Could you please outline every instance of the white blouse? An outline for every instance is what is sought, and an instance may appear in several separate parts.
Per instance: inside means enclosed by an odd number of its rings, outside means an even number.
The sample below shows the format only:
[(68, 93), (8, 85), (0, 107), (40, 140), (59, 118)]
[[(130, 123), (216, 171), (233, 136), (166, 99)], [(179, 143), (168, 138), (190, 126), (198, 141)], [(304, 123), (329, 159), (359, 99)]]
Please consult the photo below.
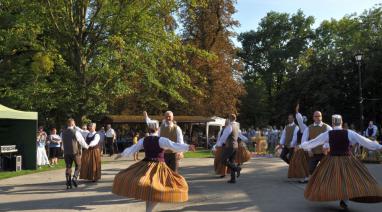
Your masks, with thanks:
[[(347, 130), (348, 132), (348, 138), (350, 142), (351, 145), (358, 144), (370, 150), (378, 150), (382, 149), (382, 145), (381, 145), (376, 142), (372, 141), (369, 139), (360, 135), (357, 133), (351, 130)], [(314, 139), (304, 142), (300, 145), (300, 147), (306, 150), (310, 150), (317, 146), (322, 145), (324, 144), (329, 146), (330, 148), (329, 139), (329, 134), (330, 130), (321, 134)], [(333, 131), (334, 130), (342, 130), (342, 127), (334, 127)]]
[[(173, 151), (174, 152), (184, 152), (188, 151), (189, 147), (189, 145), (188, 144), (176, 143), (166, 138), (162, 137), (160, 137), (159, 140), (159, 144), (160, 148), (167, 150), (168, 149)], [(139, 139), (138, 143), (130, 147), (125, 149), (121, 154), (121, 156), (126, 157), (128, 157), (135, 153), (141, 151), (139, 150), (144, 149), (143, 142), (144, 142), (144, 138), (140, 138), (142, 139)], [(151, 134), (154, 135), (156, 134)]]

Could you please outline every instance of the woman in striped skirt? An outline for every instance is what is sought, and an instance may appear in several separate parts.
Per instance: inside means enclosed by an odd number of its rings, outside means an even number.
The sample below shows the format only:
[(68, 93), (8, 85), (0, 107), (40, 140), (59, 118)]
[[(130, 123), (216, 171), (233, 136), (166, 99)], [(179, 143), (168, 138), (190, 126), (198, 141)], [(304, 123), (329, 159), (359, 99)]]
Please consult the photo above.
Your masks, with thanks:
[[(295, 151), (291, 159), (288, 170), (288, 178), (303, 178), (303, 180), (298, 182), (307, 182), (307, 181), (309, 174), (309, 157), (308, 152), (307, 152), (302, 149), (295, 148), (294, 151)], [(302, 116), (299, 112), (299, 104), (297, 104), (296, 109), (296, 113), (295, 117), (297, 121), (299, 128), (299, 130), (297, 134), (297, 145), (300, 145), (304, 131), (308, 128), (306, 124), (307, 118), (306, 116)]]
[(81, 157), (81, 161), (80, 178), (81, 179), (89, 180), (95, 182), (101, 178), (101, 154), (99, 146), (100, 136), (95, 130), (96, 130), (96, 123), (92, 123), (88, 125), (88, 127), (89, 131), (86, 136), (85, 140), (89, 147), (88, 149), (84, 149)]
[(323, 159), (318, 167), (314, 172), (305, 190), (304, 196), (309, 200), (314, 201), (333, 201), (340, 200), (340, 207), (347, 209), (347, 200), (364, 203), (371, 203), (382, 202), (382, 189), (371, 175), (363, 164), (350, 153), (350, 145), (358, 144), (370, 150), (382, 150), (382, 145), (372, 141), (362, 136), (351, 130), (346, 130), (342, 129), (342, 117), (339, 115), (332, 115), (333, 130), (328, 131), (321, 134), (316, 138), (301, 144), (300, 147), (306, 150), (309, 150), (319, 145), (329, 144), (330, 152), (328, 156)]
[[(307, 152), (302, 149), (295, 148), (294, 153), (292, 156), (289, 166), (288, 171), (288, 178), (305, 178), (309, 176), (309, 170), (308, 161), (309, 157)], [(301, 136), (302, 138), (301, 127), (297, 135), (297, 144), (298, 146), (301, 142)]]
[(171, 170), (164, 162), (164, 150), (168, 149), (177, 152), (194, 151), (195, 149), (194, 145), (175, 143), (166, 138), (157, 136), (158, 126), (158, 122), (153, 123), (148, 123), (149, 127), (150, 135), (139, 140), (138, 143), (126, 149), (114, 159), (122, 157), (127, 157), (132, 155), (142, 149), (145, 151), (145, 158), (139, 162), (136, 163), (126, 169), (121, 171), (115, 176), (113, 184), (112, 192), (117, 195), (146, 201), (146, 211), (148, 212), (153, 210), (157, 203), (162, 202), (175, 203), (180, 202), (184, 202), (188, 200), (188, 185), (185, 179), (179, 174)]

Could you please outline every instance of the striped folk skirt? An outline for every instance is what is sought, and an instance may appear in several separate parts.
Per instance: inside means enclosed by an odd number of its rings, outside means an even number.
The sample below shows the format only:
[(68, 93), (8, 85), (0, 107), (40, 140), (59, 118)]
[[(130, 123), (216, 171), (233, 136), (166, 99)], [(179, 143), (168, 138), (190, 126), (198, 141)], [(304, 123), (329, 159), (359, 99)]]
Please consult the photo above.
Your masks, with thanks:
[(348, 200), (358, 202), (369, 203), (382, 202), (382, 189), (368, 171), (366, 167), (357, 159), (353, 155), (343, 156), (333, 156), (329, 155), (323, 159), (311, 177), (304, 193), (305, 198), (312, 201), (325, 201)]
[(167, 202), (171, 203), (184, 202), (188, 201), (188, 185), (185, 179), (180, 175), (172, 171), (164, 162), (148, 161), (143, 160), (132, 165), (128, 168), (119, 172), (114, 179), (112, 193), (117, 195), (146, 201), (159, 202)]
[(303, 150), (304, 149), (300, 149), (296, 152), (294, 153), (290, 162), (288, 172), (288, 178), (301, 178), (308, 177), (309, 175), (309, 169), (308, 162), (309, 158), (308, 153)]
[[(225, 147), (216, 147), (214, 163), (214, 169), (216, 174), (219, 175), (223, 176), (230, 173), (230, 169), (222, 163), (222, 158), (223, 148)], [(241, 143), (240, 143), (237, 151), (236, 154), (235, 162), (239, 164), (243, 164), (243, 163), (248, 161), (251, 157), (251, 155), (250, 151), (246, 148), (245, 144)]]
[(101, 158), (100, 149), (98, 148), (90, 148), (88, 149), (83, 151), (81, 158), (81, 160), (80, 179), (90, 180), (95, 181), (100, 179), (101, 177)]
[(216, 174), (219, 175), (223, 176), (230, 172), (230, 171), (222, 162), (222, 156), (223, 148), (225, 147), (216, 147), (214, 163), (214, 169)]
[(247, 149), (246, 145), (242, 142), (240, 142), (238, 146), (238, 150), (236, 154), (236, 162), (239, 164), (243, 164), (245, 162), (249, 161), (251, 157), (251, 152)]

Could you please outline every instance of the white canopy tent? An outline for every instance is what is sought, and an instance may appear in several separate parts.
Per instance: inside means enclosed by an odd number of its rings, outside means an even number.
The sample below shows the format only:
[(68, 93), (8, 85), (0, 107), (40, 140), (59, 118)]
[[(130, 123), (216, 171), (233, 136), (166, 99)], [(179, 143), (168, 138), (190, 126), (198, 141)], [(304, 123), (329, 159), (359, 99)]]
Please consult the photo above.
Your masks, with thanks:
[(214, 121), (207, 122), (206, 125), (206, 146), (208, 149), (209, 143), (209, 127), (212, 126), (216, 126), (220, 128), (219, 130), (220, 132), (225, 123), (226, 119), (220, 117), (214, 116), (210, 118), (214, 120)]

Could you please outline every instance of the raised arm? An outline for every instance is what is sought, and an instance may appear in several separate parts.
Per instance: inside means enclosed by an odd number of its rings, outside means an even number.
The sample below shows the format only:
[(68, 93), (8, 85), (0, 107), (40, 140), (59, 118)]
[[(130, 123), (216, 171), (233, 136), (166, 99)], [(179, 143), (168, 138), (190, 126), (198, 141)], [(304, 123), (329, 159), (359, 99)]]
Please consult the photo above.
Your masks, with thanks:
[(301, 114), (298, 112), (296, 114), (296, 119), (299, 127), (302, 133), (304, 132), (307, 127), (307, 125), (303, 122), (303, 118)]

